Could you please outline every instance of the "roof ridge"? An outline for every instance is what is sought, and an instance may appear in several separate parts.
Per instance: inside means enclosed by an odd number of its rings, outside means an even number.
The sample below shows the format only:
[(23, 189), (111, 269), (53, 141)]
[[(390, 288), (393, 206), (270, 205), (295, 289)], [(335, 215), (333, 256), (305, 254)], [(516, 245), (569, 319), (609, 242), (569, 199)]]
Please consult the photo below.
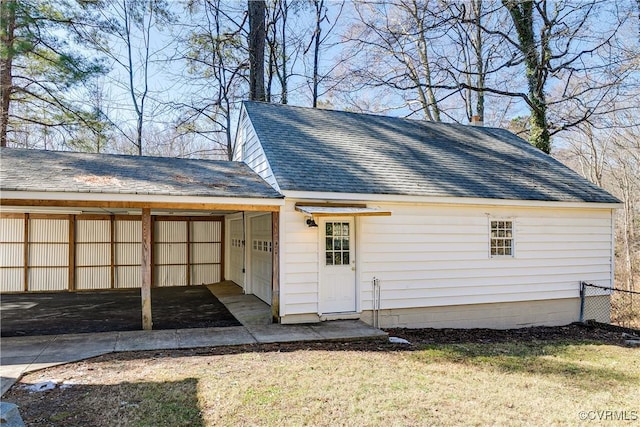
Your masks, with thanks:
[(0, 147), (0, 153), (6, 150), (10, 150), (28, 152), (32, 152), (47, 153), (69, 155), (76, 155), (99, 156), (117, 158), (140, 159), (146, 159), (157, 160), (162, 159), (173, 160), (196, 161), (222, 163), (237, 163), (244, 164), (244, 162), (234, 161), (235, 160), (213, 159), (191, 158), (186, 157), (149, 155), (141, 155), (117, 153), (98, 153), (79, 151), (74, 151), (56, 150), (32, 148), (14, 147)]
[(430, 120), (396, 116), (391, 116), (368, 112), (360, 112), (341, 110), (334, 108), (322, 108), (303, 106), (288, 104), (284, 104), (253, 100), (243, 100), (242, 104), (251, 104), (264, 105), (272, 107), (297, 109), (311, 111), (317, 111), (358, 116), (368, 116), (381, 119), (406, 121), (420, 124), (422, 123), (437, 126), (456, 126), (469, 127), (480, 130), (485, 129), (498, 129), (511, 132), (502, 128), (491, 126), (473, 126), (475, 125), (456, 122), (450, 122), (434, 121)]

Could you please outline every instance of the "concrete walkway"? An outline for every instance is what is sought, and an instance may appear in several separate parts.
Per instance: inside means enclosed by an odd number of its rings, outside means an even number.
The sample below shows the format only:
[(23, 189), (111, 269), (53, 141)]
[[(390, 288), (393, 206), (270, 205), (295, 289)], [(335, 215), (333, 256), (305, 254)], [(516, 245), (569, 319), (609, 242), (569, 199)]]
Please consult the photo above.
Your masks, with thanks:
[(234, 283), (221, 283), (209, 288), (227, 307), (243, 326), (219, 328), (185, 329), (142, 331), (108, 332), (102, 333), (1, 338), (0, 343), (0, 395), (4, 394), (23, 374), (49, 367), (81, 360), (113, 352), (224, 346), (286, 342), (336, 340), (385, 339), (387, 334), (360, 321), (351, 320), (324, 322), (316, 324), (298, 325), (282, 325), (269, 323), (271, 316), (270, 307), (253, 295), (244, 295)]

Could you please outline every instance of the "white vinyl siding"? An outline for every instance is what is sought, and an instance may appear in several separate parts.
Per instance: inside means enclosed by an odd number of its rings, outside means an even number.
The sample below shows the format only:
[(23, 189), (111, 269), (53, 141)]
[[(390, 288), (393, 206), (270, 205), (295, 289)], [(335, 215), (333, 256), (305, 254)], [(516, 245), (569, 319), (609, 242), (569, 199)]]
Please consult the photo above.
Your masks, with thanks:
[[(578, 298), (579, 281), (587, 281), (607, 286), (611, 286), (611, 268), (612, 226), (610, 209), (528, 208), (481, 206), (452, 206), (431, 204), (369, 203), (381, 209), (394, 212), (391, 216), (357, 218), (356, 235), (357, 286), (360, 310), (370, 310), (372, 306), (372, 278), (380, 278), (382, 309), (440, 306), (570, 298)], [(318, 289), (318, 229), (306, 227), (303, 215), (294, 211), (295, 201), (288, 199), (283, 213), (284, 225), (281, 250), (284, 265), (281, 273), (282, 315), (317, 313)], [(488, 218), (509, 218), (513, 223), (517, 257), (488, 257), (489, 241)]]
[(280, 191), (268, 161), (254, 129), (247, 114), (243, 114), (242, 118), (239, 125), (237, 146), (236, 153), (234, 153), (234, 160), (243, 161), (263, 179), (276, 190)]
[[(570, 298), (577, 298), (580, 281), (588, 281), (609, 286), (611, 282), (611, 210), (548, 209), (475, 207), (430, 207), (392, 205), (383, 207), (394, 211), (391, 217), (361, 218), (361, 238), (359, 242), (361, 269), (359, 276), (362, 286), (363, 309), (372, 309), (370, 280), (375, 276), (380, 279), (382, 308), (404, 308)], [(511, 218), (517, 240), (517, 257), (487, 258), (487, 215)]]
[(311, 228), (306, 225), (304, 216), (295, 210), (295, 202), (287, 200), (285, 207), (281, 213), (281, 243), (280, 247), (281, 265), (280, 277), (281, 307), (281, 315), (303, 314), (310, 313), (318, 313), (318, 290), (319, 270), (318, 239), (319, 234), (318, 227)]

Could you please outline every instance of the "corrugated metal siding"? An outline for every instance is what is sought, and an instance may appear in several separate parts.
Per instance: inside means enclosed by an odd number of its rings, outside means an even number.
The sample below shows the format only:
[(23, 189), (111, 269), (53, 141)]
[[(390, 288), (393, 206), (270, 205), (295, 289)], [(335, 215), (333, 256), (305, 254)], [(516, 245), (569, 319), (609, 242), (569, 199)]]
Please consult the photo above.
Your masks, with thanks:
[(221, 242), (221, 229), (222, 223), (219, 221), (214, 222), (212, 221), (195, 221), (191, 223), (192, 228), (191, 237), (191, 242)]
[(191, 262), (196, 264), (201, 263), (221, 263), (221, 243), (191, 243)]
[(68, 243), (69, 235), (69, 221), (66, 219), (29, 219), (29, 242), (64, 242)]
[(116, 220), (115, 227), (116, 231), (115, 236), (116, 242), (141, 242), (142, 228), (141, 221), (135, 220)]
[(76, 266), (80, 267), (85, 266), (110, 266), (111, 262), (111, 247), (110, 243), (77, 243), (75, 247), (76, 249)]
[[(156, 220), (154, 232), (154, 260), (156, 264), (173, 264), (154, 266), (155, 284), (160, 286), (187, 285), (187, 251), (191, 251), (192, 263), (209, 263), (192, 267), (192, 283), (212, 283), (220, 280), (221, 246), (222, 225), (219, 220), (206, 221), (196, 220), (191, 223), (192, 238), (196, 243), (187, 246), (187, 231), (188, 221), (168, 221)], [(49, 218), (29, 218), (28, 273), (28, 291), (68, 290), (69, 286), (68, 279), (69, 246), (69, 219)], [(111, 219), (83, 219), (76, 216), (75, 227), (75, 289), (105, 289), (111, 287)], [(139, 288), (141, 284), (140, 264), (141, 260), (141, 221), (117, 219), (115, 223), (114, 244), (115, 288)], [(0, 242), (2, 246), (0, 253), (0, 287), (3, 292), (19, 292), (24, 290), (24, 218), (1, 218), (0, 223)]]
[(4, 243), (0, 252), (0, 266), (5, 267), (23, 267), (24, 261), (24, 244), (20, 243)]
[(155, 255), (154, 254), (156, 264), (187, 264), (187, 243), (158, 243), (154, 245)]
[(4, 292), (19, 292), (24, 291), (24, 270), (21, 266), (20, 268), (0, 268), (0, 274), (1, 290)]
[(29, 268), (28, 287), (29, 291), (59, 291), (68, 289), (68, 268)]
[(16, 218), (0, 218), (0, 242), (18, 242), (22, 243), (24, 239), (24, 219)]
[(141, 266), (141, 243), (117, 243), (115, 246), (115, 265), (134, 265)]
[(154, 236), (154, 240), (156, 243), (173, 242), (187, 242), (187, 221), (155, 221)]
[(221, 280), (220, 273), (220, 265), (193, 265), (191, 272), (191, 284), (196, 285), (216, 283)]
[(91, 289), (110, 289), (110, 266), (106, 267), (80, 267), (76, 269), (76, 289), (84, 290)]
[(141, 288), (141, 266), (132, 266), (124, 267), (120, 266), (115, 268), (115, 288)]
[(110, 242), (111, 236), (110, 230), (111, 222), (108, 220), (78, 220), (76, 223), (76, 242)]
[(155, 279), (158, 287), (171, 286), (185, 286), (187, 278), (187, 268), (186, 263), (185, 265), (155, 266)]
[(29, 243), (29, 266), (38, 267), (57, 267), (68, 266), (68, 244), (50, 243)]

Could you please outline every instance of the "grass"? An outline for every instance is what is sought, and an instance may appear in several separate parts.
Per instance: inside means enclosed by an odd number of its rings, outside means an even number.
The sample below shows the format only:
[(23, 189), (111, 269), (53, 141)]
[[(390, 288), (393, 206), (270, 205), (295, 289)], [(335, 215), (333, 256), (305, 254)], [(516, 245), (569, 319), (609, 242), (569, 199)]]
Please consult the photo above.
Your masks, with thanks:
[(262, 425), (496, 425), (580, 424), (579, 411), (626, 411), (627, 417), (640, 416), (640, 351), (612, 345), (560, 341), (480, 344), (425, 345), (405, 351), (390, 345), (377, 348), (370, 344), (310, 345), (306, 348), (272, 346), (267, 350), (248, 347), (225, 354), (187, 354), (183, 352), (169, 352), (162, 354), (115, 355), (53, 368), (26, 376), (21, 381), (31, 383), (53, 379), (71, 383), (70, 388), (57, 388), (44, 395), (23, 391), (17, 386), (4, 398), (19, 404), (27, 425), (130, 425), (137, 426)]

